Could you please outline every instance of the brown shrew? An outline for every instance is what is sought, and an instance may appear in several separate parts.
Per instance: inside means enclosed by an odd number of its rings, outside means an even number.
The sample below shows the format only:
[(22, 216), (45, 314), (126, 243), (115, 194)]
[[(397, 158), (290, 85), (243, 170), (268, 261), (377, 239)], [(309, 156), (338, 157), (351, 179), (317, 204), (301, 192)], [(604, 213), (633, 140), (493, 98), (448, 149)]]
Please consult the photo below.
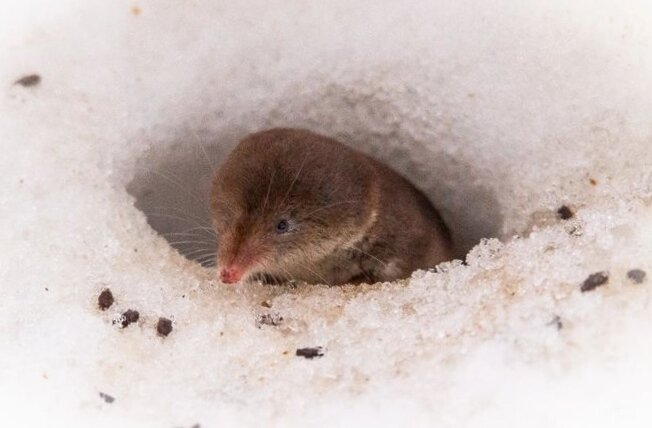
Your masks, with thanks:
[(416, 269), (432, 267), (452, 258), (449, 234), (437, 211), (426, 197), (406, 179), (380, 162), (333, 139), (303, 130), (278, 128), (256, 133), (244, 138), (230, 154), (215, 176), (211, 192), (211, 208), (213, 224), (219, 238), (217, 257), (219, 277), (223, 283), (233, 283), (254, 278), (265, 278), (277, 281), (300, 280), (312, 283), (337, 284), (360, 282), (390, 281), (407, 276)]

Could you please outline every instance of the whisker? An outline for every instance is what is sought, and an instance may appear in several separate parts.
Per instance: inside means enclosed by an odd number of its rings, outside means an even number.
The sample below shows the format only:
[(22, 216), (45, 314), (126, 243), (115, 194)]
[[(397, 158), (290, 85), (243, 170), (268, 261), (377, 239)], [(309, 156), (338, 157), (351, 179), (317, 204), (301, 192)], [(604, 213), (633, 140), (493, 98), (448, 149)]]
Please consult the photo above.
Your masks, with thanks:
[[(185, 253), (185, 254), (189, 254), (203, 252), (209, 252), (217, 253), (217, 249), (215, 247), (211, 246), (205, 246), (200, 248), (194, 247), (189, 247)], [(184, 250), (179, 250), (182, 251)]]
[(204, 252), (197, 252), (198, 254), (194, 257), (197, 259), (199, 259), (209, 257), (214, 257), (217, 255), (216, 252), (206, 251), (202, 251)]
[(210, 168), (211, 168), (211, 173), (215, 172), (215, 167), (208, 155), (204, 145), (198, 135), (196, 131), (197, 130), (192, 129), (192, 132), (195, 138), (195, 141), (199, 144), (202, 151)]
[(210, 223), (207, 218), (204, 217), (194, 216), (184, 211), (170, 207), (152, 207), (145, 210), (149, 213), (153, 212), (151, 213), (160, 214), (179, 215), (180, 218), (185, 218), (193, 220), (198, 224), (203, 225), (210, 226)]
[(210, 254), (199, 257), (193, 259), (201, 263), (212, 260), (214, 261), (215, 257), (215, 255), (213, 254)]
[(192, 232), (194, 233), (203, 235), (207, 232), (211, 234), (213, 237), (218, 238), (217, 234), (213, 228), (211, 227), (203, 226), (199, 226), (201, 227), (195, 227), (190, 229), (186, 229), (185, 232), (188, 232), (197, 230), (199, 232)]
[(358, 251), (364, 255), (365, 255), (377, 261), (383, 265), (383, 266), (387, 267), (388, 265), (386, 262), (373, 255), (358, 248), (352, 245), (349, 245), (349, 246), (345, 248), (349, 248)]
[(215, 256), (218, 254), (214, 251), (209, 251), (205, 250), (202, 252), (196, 252), (198, 253), (197, 258), (201, 258), (211, 256)]
[(323, 281), (323, 284), (331, 286), (329, 285), (331, 285), (324, 277), (314, 270), (310, 268), (305, 264), (297, 262), (296, 262), (299, 266), (305, 269), (313, 274)]
[(201, 217), (190, 213), (186, 210), (177, 207), (167, 206), (154, 206), (152, 207), (148, 207), (148, 210), (155, 210), (158, 212), (162, 212), (166, 213), (170, 211), (181, 214), (188, 217), (196, 220), (204, 224), (210, 224), (205, 217)]
[[(183, 190), (186, 194), (190, 196), (203, 207), (206, 205), (206, 200), (202, 201), (199, 197), (188, 189), (180, 180), (178, 181), (172, 178), (167, 175), (157, 171), (147, 168), (141, 167), (137, 168), (158, 176), (161, 178), (174, 185), (181, 190)], [(174, 176), (174, 173), (166, 172), (171, 175)]]
[[(274, 268), (269, 269), (269, 260), (265, 260), (260, 264), (259, 269), (257, 274), (263, 277), (271, 278), (276, 285), (280, 285), (284, 282), (289, 282), (290, 280), (294, 280), (289, 272), (281, 266), (274, 263)], [(277, 268), (285, 272), (285, 274), (278, 272)], [(274, 271), (274, 274), (269, 273), (269, 270)]]
[(330, 208), (340, 205), (350, 203), (354, 203), (359, 201), (357, 200), (351, 200), (347, 201), (342, 201), (327, 205), (328, 206), (321, 207), (314, 210), (304, 215), (306, 217), (308, 217), (316, 212)]
[(196, 224), (201, 227), (212, 230), (212, 229), (206, 226), (204, 226), (196, 221), (195, 220), (171, 214), (149, 212), (147, 215), (148, 217), (152, 216), (159, 217), (163, 217), (172, 218), (183, 221)]
[[(194, 230), (201, 230), (213, 236), (217, 241), (218, 237), (215, 231), (210, 227), (204, 226), (193, 220), (170, 214), (156, 213), (149, 213), (148, 216), (168, 218), (176, 219), (185, 222), (193, 224), (197, 224), (199, 226), (190, 229), (186, 229), (187, 231)], [(169, 234), (178, 233), (186, 233), (184, 232), (171, 232), (169, 233), (165, 233), (161, 235), (165, 235)]]
[(216, 255), (216, 251), (211, 251), (212, 249), (207, 248), (204, 248), (200, 249), (194, 249), (194, 250), (183, 253), (185, 257), (189, 257), (193, 256), (196, 257), (206, 255)]
[(285, 278), (285, 282), (296, 281), (294, 277), (284, 268), (280, 266), (276, 266), (285, 272), (285, 275), (283, 275)]
[(206, 233), (198, 232), (170, 232), (168, 233), (161, 233), (161, 235), (168, 237), (186, 237), (190, 238), (195, 237), (199, 238), (206, 237)]
[(188, 244), (204, 244), (211, 245), (211, 247), (214, 243), (210, 241), (194, 240), (184, 240), (182, 241), (169, 241), (167, 242), (171, 245)]
[(298, 171), (290, 185), (288, 190), (281, 203), (280, 202), (281, 207), (289, 195), (293, 187), (300, 175), (307, 160), (310, 153), (311, 152), (307, 152)]
[(266, 197), (264, 202), (263, 211), (264, 212), (267, 206), (269, 198), (272, 185), (275, 174), (275, 168), (274, 170), (273, 168), (272, 173), (268, 186)]
[(204, 267), (216, 267), (216, 262), (215, 258), (211, 258), (213, 257), (209, 258), (205, 258), (195, 259), (194, 260)]

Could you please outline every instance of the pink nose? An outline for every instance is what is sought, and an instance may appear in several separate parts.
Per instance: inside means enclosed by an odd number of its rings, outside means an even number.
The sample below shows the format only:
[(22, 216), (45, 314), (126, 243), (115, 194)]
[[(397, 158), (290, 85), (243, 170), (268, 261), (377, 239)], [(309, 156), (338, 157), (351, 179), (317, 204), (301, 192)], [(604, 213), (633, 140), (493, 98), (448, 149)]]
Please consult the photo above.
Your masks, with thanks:
[(242, 271), (236, 267), (232, 266), (228, 266), (220, 270), (220, 280), (225, 283), (230, 284), (239, 281), (242, 275)]

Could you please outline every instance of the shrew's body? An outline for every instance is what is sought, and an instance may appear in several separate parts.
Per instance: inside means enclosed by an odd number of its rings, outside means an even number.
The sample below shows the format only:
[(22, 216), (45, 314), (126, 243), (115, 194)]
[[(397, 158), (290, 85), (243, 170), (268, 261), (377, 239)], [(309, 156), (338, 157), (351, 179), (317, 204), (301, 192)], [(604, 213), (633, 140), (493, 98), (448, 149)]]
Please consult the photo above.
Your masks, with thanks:
[(407, 276), (416, 269), (432, 267), (451, 258), (451, 245), (448, 233), (437, 212), (425, 196), (404, 178), (383, 164), (332, 139), (303, 130), (289, 129), (273, 129), (250, 135), (240, 142), (221, 167), (213, 182), (211, 204), (214, 225), (219, 237), (217, 264), (222, 282), (231, 283), (257, 276), (302, 280), (313, 283), (338, 284), (353, 282), (389, 281)]

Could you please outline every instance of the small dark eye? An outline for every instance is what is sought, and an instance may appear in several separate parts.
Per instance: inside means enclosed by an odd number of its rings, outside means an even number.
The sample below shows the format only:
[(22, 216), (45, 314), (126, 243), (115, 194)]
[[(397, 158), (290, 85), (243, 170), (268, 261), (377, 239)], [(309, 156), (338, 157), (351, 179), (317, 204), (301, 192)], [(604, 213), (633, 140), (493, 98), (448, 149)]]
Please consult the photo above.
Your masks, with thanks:
[(283, 233), (287, 232), (289, 228), (289, 224), (287, 220), (283, 219), (279, 221), (276, 226), (276, 232), (279, 233)]

